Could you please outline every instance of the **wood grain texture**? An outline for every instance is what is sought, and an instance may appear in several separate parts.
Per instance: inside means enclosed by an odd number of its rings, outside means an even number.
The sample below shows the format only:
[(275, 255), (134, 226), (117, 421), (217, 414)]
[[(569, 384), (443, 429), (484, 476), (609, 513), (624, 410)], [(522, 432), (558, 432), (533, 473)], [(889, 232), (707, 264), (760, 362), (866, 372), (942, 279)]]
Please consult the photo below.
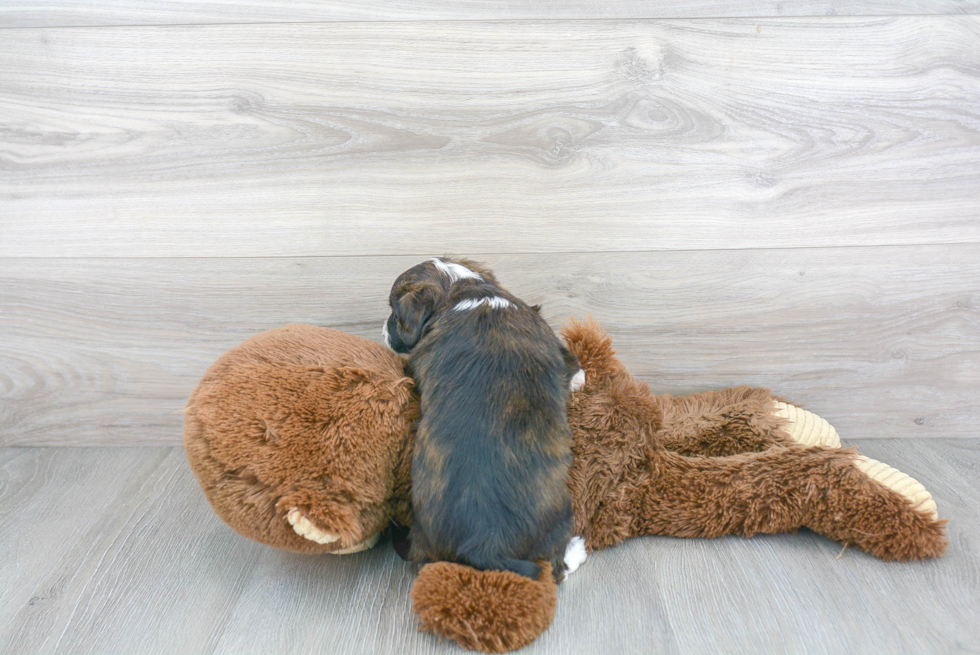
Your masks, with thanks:
[[(408, 599), (415, 569), (398, 559), (384, 539), (374, 550), (351, 556), (304, 556), (275, 551), (240, 537), (214, 517), (178, 448), (0, 449), (0, 653), (130, 652), (231, 653), (459, 653), (458, 647), (417, 632)], [(975, 652), (980, 646), (980, 528), (975, 509), (980, 501), (980, 439), (962, 440), (864, 440), (863, 453), (896, 466), (923, 482), (936, 498), (941, 516), (949, 518), (950, 548), (944, 559), (907, 564), (885, 563), (850, 549), (838, 560), (839, 545), (805, 530), (798, 534), (698, 540), (645, 537), (596, 553), (561, 586), (555, 622), (526, 652), (532, 655), (603, 653), (822, 653)]]
[(658, 21), (422, 22), (7, 30), (0, 45), (0, 257), (116, 256), (289, 256), (417, 254), (435, 249), (458, 252), (575, 252), (980, 242), (980, 16), (919, 16), (902, 18), (738, 19)]
[(237, 0), (233, 2), (219, 2), (212, 0), (159, 0), (135, 3), (130, 0), (97, 0), (81, 3), (64, 0), (9, 0), (0, 6), (0, 27), (42, 27), (163, 24), (253, 23), (337, 21), (500, 20), (613, 19), (738, 17), (980, 14), (980, 3), (975, 0), (813, 0), (672, 0), (653, 2), (641, 0), (620, 0), (601, 2), (586, 0), (457, 0), (450, 3), (437, 0), (365, 0), (354, 3), (337, 0)]
[[(973, 437), (980, 411), (980, 245), (876, 248), (483, 256), (507, 288), (527, 301), (544, 303), (545, 317), (557, 328), (570, 316), (596, 316), (608, 329), (627, 367), (659, 392), (683, 393), (742, 384), (768, 386), (827, 418), (844, 437)], [(348, 258), (168, 259), (0, 259), (0, 444), (14, 445), (180, 444), (182, 406), (205, 370), (221, 353), (257, 332), (292, 322), (325, 325), (377, 340), (388, 311), (386, 301), (391, 281), (421, 258), (409, 257)]]

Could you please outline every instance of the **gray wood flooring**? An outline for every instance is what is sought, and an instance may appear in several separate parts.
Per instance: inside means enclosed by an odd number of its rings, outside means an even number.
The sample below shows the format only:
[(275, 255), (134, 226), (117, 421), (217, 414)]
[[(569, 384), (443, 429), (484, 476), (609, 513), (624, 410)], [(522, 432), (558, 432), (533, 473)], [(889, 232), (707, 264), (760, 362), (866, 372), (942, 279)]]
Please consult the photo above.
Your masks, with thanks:
[[(252, 543), (227, 528), (211, 511), (178, 448), (0, 448), (0, 653), (460, 653), (457, 647), (416, 632), (408, 594), (416, 573), (383, 542), (370, 552), (347, 557), (293, 555)], [(884, 563), (849, 548), (839, 560), (840, 545), (811, 533), (705, 540), (642, 538), (595, 554), (561, 587), (555, 623), (526, 653), (980, 653), (980, 522), (976, 521), (980, 498), (980, 439), (859, 440), (862, 452), (900, 468), (923, 482), (936, 498), (941, 516), (950, 518), (951, 546), (942, 560), (904, 564)]]

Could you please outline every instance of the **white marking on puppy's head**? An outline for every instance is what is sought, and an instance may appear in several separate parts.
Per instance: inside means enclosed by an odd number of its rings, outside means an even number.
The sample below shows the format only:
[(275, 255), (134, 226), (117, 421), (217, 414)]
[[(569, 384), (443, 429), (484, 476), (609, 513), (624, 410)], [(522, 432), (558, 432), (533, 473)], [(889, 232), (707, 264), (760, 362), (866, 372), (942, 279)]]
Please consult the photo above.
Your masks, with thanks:
[(584, 538), (580, 536), (575, 536), (569, 542), (566, 548), (564, 558), (564, 562), (566, 569), (566, 574), (569, 574), (577, 570), (587, 557), (587, 551), (585, 545)]
[(382, 334), (383, 342), (390, 350), (391, 348), (390, 336), (388, 328), (388, 319), (383, 323)]
[(577, 373), (572, 377), (570, 384), (570, 391), (574, 393), (578, 391), (584, 387), (586, 381), (586, 377), (585, 373), (583, 369), (579, 369)]
[(469, 299), (462, 300), (453, 307), (453, 311), (461, 311), (474, 309), (481, 305), (485, 304), (494, 309), (506, 308), (513, 305), (507, 299), (499, 297), (489, 297), (491, 298)]
[(438, 270), (449, 277), (451, 282), (455, 282), (459, 279), (464, 278), (468, 278), (481, 280), (483, 279), (481, 275), (460, 264), (449, 262), (445, 262), (438, 258), (432, 258), (427, 261), (432, 262)]

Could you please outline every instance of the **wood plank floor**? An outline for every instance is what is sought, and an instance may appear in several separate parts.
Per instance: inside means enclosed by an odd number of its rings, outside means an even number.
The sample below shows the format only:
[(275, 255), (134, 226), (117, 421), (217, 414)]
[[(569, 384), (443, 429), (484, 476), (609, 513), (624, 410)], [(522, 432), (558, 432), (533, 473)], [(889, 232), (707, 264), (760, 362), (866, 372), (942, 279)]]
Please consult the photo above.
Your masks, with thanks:
[[(413, 568), (397, 558), (385, 541), (371, 551), (350, 557), (302, 556), (276, 551), (239, 537), (212, 514), (179, 448), (0, 448), (0, 653), (377, 653), (459, 653), (460, 649), (417, 632), (407, 596), (415, 575)], [(936, 498), (941, 516), (950, 518), (951, 546), (942, 560), (905, 564), (885, 563), (850, 549), (838, 561), (839, 545), (811, 533), (710, 540), (643, 538), (595, 554), (561, 587), (555, 623), (526, 653), (967, 653), (980, 651), (980, 528), (976, 508), (980, 503), (980, 440), (866, 440), (858, 442), (863, 453), (892, 464), (923, 482)]]

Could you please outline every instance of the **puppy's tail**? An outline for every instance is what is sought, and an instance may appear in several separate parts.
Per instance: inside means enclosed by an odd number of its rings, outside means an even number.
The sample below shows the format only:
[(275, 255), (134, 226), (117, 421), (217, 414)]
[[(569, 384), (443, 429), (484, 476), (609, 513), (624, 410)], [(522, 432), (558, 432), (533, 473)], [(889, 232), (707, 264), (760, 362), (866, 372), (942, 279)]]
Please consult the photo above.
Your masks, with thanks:
[(451, 639), (463, 647), (489, 653), (501, 653), (521, 648), (533, 642), (552, 622), (556, 605), (557, 591), (550, 564), (514, 560), (518, 565), (531, 564), (539, 571), (535, 579), (515, 570), (478, 570), (462, 564), (443, 562), (426, 564), (421, 570), (411, 592), (414, 612), (421, 618), (420, 629)]

